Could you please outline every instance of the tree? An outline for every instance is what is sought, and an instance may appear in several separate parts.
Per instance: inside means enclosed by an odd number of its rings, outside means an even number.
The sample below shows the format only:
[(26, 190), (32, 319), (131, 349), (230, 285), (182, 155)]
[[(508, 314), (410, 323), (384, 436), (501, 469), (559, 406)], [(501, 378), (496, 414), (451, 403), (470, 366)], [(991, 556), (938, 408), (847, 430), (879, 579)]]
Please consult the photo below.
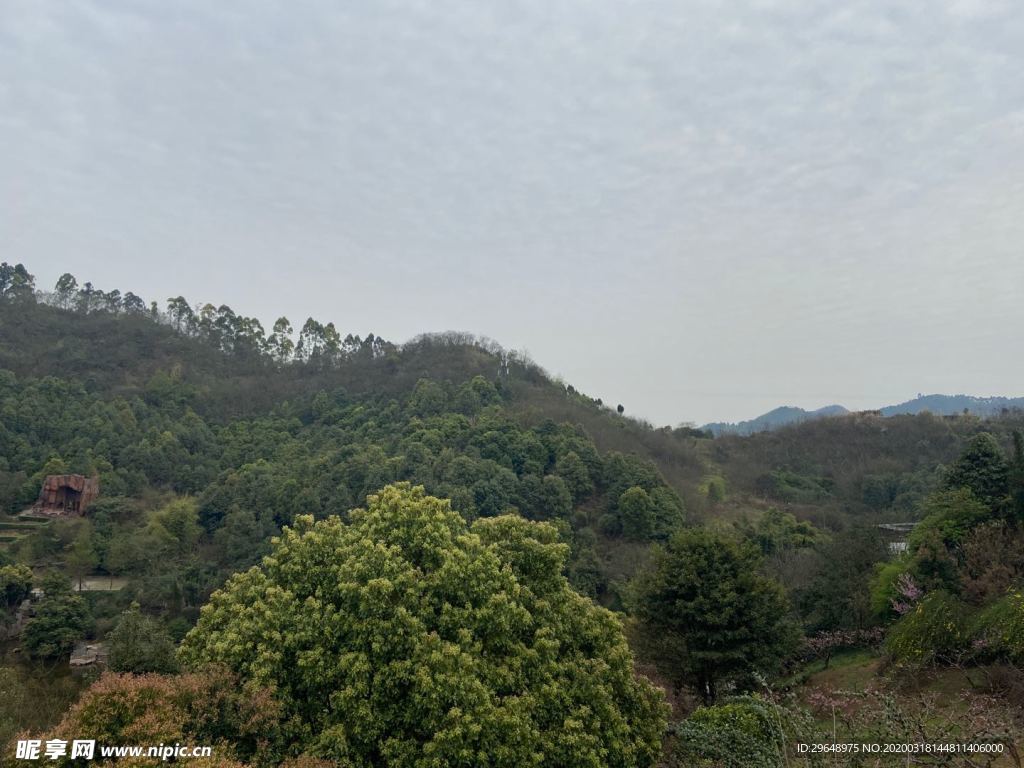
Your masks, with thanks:
[(116, 289), (104, 294), (103, 301), (104, 309), (114, 315), (118, 314), (122, 308), (122, 299), (120, 291)]
[(818, 560), (808, 587), (800, 592), (795, 600), (799, 605), (808, 630), (819, 631), (845, 629), (867, 629), (874, 621), (870, 598), (870, 590), (877, 564), (884, 562), (888, 556), (886, 544), (876, 528), (859, 528), (839, 534), (820, 546)]
[(773, 507), (767, 510), (755, 523), (746, 525), (744, 532), (759, 548), (764, 555), (772, 555), (788, 550), (805, 548), (813, 546), (819, 537), (818, 531), (808, 521), (799, 521), (790, 513), (781, 511)]
[(91, 525), (87, 521), (83, 521), (79, 531), (68, 549), (66, 564), (71, 575), (76, 579), (79, 591), (81, 591), (83, 581), (86, 576), (92, 573), (98, 564), (100, 559), (93, 545)]
[(270, 353), (276, 362), (282, 365), (291, 359), (294, 349), (294, 344), (290, 337), (294, 330), (286, 317), (280, 317), (275, 322), (272, 328), (272, 333), (268, 340), (268, 346)]
[(72, 305), (78, 289), (78, 284), (76, 278), (69, 273), (64, 273), (57, 281), (55, 287), (55, 297), (59, 306), (64, 309), (70, 309)]
[(398, 768), (423, 765), (558, 766), (650, 766), (656, 758), (665, 721), (664, 706), (652, 685), (633, 676), (631, 657), (616, 617), (572, 591), (562, 573), (566, 550), (553, 527), (510, 516), (478, 521), (471, 527), (444, 501), (426, 495), (422, 488), (399, 483), (369, 497), (366, 509), (352, 510), (349, 525), (336, 516), (317, 522), (305, 515), (282, 534), (261, 566), (235, 576), (213, 596), (179, 652), (187, 665), (224, 664), (244, 681), (274, 688), (285, 720), (294, 722), (292, 752), (309, 752), (343, 766), (384, 764)]
[(86, 281), (78, 291), (76, 299), (76, 310), (83, 314), (88, 314), (94, 310), (98, 292), (90, 281)]
[(108, 637), (110, 649), (109, 668), (116, 672), (145, 673), (149, 672), (164, 673), (176, 671), (177, 667), (174, 644), (168, 633), (158, 622), (142, 613), (138, 602), (133, 602), (129, 608), (122, 614), (117, 624)]
[(629, 538), (640, 540), (648, 539), (652, 532), (654, 521), (654, 506), (647, 492), (642, 488), (634, 486), (624, 491), (619, 500), (618, 507), (622, 523), (623, 534)]
[(21, 264), (12, 265), (2, 261), (0, 265), (0, 299), (14, 301), (34, 301), (35, 277)]
[(657, 550), (651, 564), (636, 578), (635, 599), (641, 642), (651, 660), (679, 687), (686, 684), (693, 686), (708, 704), (714, 701), (722, 681), (745, 682), (753, 672), (770, 673), (796, 646), (798, 635), (788, 618), (788, 605), (781, 585), (759, 573), (760, 556), (752, 544), (703, 529), (679, 530), (664, 547)]
[(917, 552), (925, 540), (934, 532), (946, 546), (954, 546), (959, 544), (971, 529), (992, 518), (992, 509), (978, 499), (969, 487), (959, 487), (954, 490), (937, 491), (925, 499), (920, 508), (923, 518), (910, 534), (908, 544), (910, 552)]
[(995, 438), (990, 433), (981, 433), (970, 440), (958, 459), (948, 468), (944, 482), (945, 488), (949, 490), (968, 488), (978, 500), (995, 510), (1002, 504), (1008, 492), (1008, 464)]
[[(210, 768), (246, 768), (239, 760), (247, 760), (251, 766), (299, 766), (285, 760), (280, 748), (282, 739), (279, 707), (269, 691), (242, 684), (225, 669), (209, 668), (189, 674), (173, 675), (147, 674), (141, 675), (106, 673), (83, 693), (78, 701), (52, 730), (35, 738), (43, 740), (59, 739), (68, 743), (84, 733), (101, 744), (164, 744), (187, 743), (213, 746), (214, 758), (188, 762)], [(135, 758), (126, 762), (136, 765), (156, 765), (167, 760)], [(111, 765), (123, 761), (101, 760), (97, 749), (96, 765)], [(65, 757), (54, 765), (67, 766), (86, 761), (71, 761)]]
[(30, 595), (33, 575), (31, 569), (21, 564), (0, 566), (0, 599), (5, 607), (10, 608), (18, 605)]
[(566, 484), (574, 500), (578, 502), (594, 492), (594, 484), (586, 465), (576, 452), (570, 451), (558, 459), (555, 466), (555, 472)]
[(126, 314), (137, 315), (144, 315), (146, 312), (146, 305), (143, 299), (134, 293), (130, 291), (125, 293), (122, 303), (122, 307)]
[(155, 513), (142, 533), (147, 543), (147, 547), (152, 553), (161, 555), (164, 561), (175, 561), (180, 562), (192, 556), (202, 531), (199, 521), (197, 504), (191, 499), (179, 499), (170, 503)]
[(568, 519), (573, 508), (571, 495), (565, 483), (560, 477), (553, 475), (547, 475), (542, 478), (540, 493), (540, 505), (543, 515), (543, 519), (553, 520)]
[(168, 314), (173, 321), (175, 325), (176, 330), (180, 332), (186, 332), (190, 330), (195, 320), (195, 316), (193, 311), (187, 300), (182, 296), (167, 299)]
[(446, 396), (443, 388), (437, 382), (427, 379), (419, 379), (409, 400), (409, 406), (412, 412), (421, 417), (426, 417), (439, 414), (444, 410), (446, 403)]
[(322, 324), (310, 317), (305, 322), (300, 332), (298, 342), (295, 347), (295, 358), (306, 363), (318, 362), (325, 349), (325, 329)]
[(84, 636), (91, 626), (92, 620), (87, 604), (81, 596), (71, 592), (69, 582), (58, 574), (51, 574), (44, 579), (42, 586), (44, 594), (38, 605), (34, 616), (27, 622), (22, 636), (23, 647), (34, 658), (57, 658), (69, 655), (76, 642)]
[(650, 537), (657, 540), (665, 540), (684, 523), (684, 508), (682, 500), (676, 492), (667, 486), (660, 485), (648, 491), (649, 497), (653, 506), (653, 524)]

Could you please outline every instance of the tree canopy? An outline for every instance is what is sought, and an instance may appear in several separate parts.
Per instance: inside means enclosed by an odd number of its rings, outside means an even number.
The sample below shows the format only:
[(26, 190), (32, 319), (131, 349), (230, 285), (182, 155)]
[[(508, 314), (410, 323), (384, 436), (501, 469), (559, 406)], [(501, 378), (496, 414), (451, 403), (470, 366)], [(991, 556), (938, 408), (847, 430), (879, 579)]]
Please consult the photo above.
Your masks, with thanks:
[(696, 688), (708, 702), (715, 700), (721, 682), (741, 680), (755, 672), (770, 672), (794, 650), (798, 634), (788, 617), (789, 611), (783, 587), (759, 572), (760, 555), (751, 543), (704, 529), (678, 531), (656, 554), (651, 565), (638, 577), (636, 587), (636, 614), (643, 622), (640, 628), (643, 644), (663, 671), (676, 685), (689, 684)]
[(294, 718), (293, 747), (350, 766), (596, 766), (651, 766), (658, 753), (666, 712), (653, 686), (633, 676), (631, 658), (618, 619), (572, 591), (561, 572), (567, 552), (551, 526), (508, 515), (469, 524), (444, 501), (427, 495), (422, 488), (399, 483), (369, 497), (366, 508), (352, 511), (348, 520), (300, 518), (276, 540), (263, 564), (231, 579), (211, 600), (180, 650), (186, 664), (222, 663), (246, 680), (274, 689), (286, 719)]

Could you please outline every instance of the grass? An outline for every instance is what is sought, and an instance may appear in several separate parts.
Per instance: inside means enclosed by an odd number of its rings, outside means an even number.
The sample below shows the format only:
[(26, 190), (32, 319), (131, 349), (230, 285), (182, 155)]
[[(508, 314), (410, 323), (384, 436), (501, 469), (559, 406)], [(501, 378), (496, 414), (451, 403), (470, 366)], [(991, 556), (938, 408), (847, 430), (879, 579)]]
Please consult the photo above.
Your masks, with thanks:
[(877, 655), (869, 649), (861, 648), (853, 648), (835, 653), (826, 667), (826, 661), (821, 659), (810, 662), (780, 682), (780, 686), (784, 688), (807, 685), (814, 687), (829, 686), (833, 688), (843, 688), (865, 684), (869, 678), (877, 674), (879, 663)]

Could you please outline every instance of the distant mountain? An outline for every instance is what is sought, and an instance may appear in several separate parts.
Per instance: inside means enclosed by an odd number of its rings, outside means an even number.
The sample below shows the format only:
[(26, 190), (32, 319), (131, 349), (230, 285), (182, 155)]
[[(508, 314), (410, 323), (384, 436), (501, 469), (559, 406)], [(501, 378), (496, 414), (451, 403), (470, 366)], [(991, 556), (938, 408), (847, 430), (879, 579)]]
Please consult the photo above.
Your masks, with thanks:
[(885, 407), (880, 410), (883, 416), (890, 416), (902, 414), (914, 414), (926, 411), (941, 415), (957, 414), (966, 411), (979, 416), (987, 416), (999, 414), (1005, 409), (1024, 409), (1024, 397), (1015, 398), (999, 397), (977, 397), (965, 395), (919, 395), (915, 399), (900, 404)]
[[(883, 417), (930, 412), (939, 415), (952, 415), (967, 412), (980, 416), (996, 415), (1007, 409), (1024, 409), (1024, 398), (990, 397), (979, 397), (964, 395), (919, 395), (915, 398), (896, 405), (886, 406), (878, 410)], [(848, 409), (840, 405), (830, 405), (816, 410), (810, 411), (797, 407), (787, 406), (780, 407), (753, 419), (736, 423), (726, 423), (722, 422), (706, 424), (702, 428), (716, 435), (729, 434), (747, 435), (771, 430), (790, 424), (849, 413)]]
[(721, 422), (704, 425), (703, 429), (711, 432), (715, 435), (728, 434), (750, 435), (758, 432), (767, 431), (789, 424), (832, 416), (842, 415), (849, 412), (846, 408), (840, 405), (829, 405), (816, 410), (809, 411), (802, 408), (790, 406), (783, 406), (750, 420), (733, 423), (727, 423)]

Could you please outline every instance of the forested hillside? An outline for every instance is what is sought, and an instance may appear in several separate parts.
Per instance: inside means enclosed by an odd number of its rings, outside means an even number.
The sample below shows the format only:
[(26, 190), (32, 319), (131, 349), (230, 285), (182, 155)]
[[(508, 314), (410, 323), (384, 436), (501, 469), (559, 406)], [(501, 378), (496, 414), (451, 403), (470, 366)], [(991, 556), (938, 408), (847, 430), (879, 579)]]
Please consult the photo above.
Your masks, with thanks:
[[(300, 327), (281, 317), (270, 330), (225, 306), (195, 305), (179, 296), (157, 302), (61, 276), (53, 291), (40, 290), (26, 267), (0, 266), (0, 574), (9, 650), (0, 684), (2, 740), (26, 728), (62, 737), (89, 726), (114, 743), (137, 726), (156, 741), (215, 739), (228, 764), (449, 765), (769, 765), (798, 760), (792, 745), (814, 738), (823, 709), (804, 683), (836, 654), (860, 652), (892, 672), (958, 665), (1003, 675), (977, 699), (993, 737), (1014, 744), (1022, 619), (1024, 466), (1016, 411), (990, 418), (850, 414), (748, 436), (718, 437), (685, 426), (656, 428), (554, 379), (527, 357), (465, 334), (436, 334), (397, 344), (309, 318)], [(48, 475), (98, 477), (101, 494), (85, 515), (43, 520), (24, 516)], [(97, 681), (53, 673), (85, 638), (109, 645), (111, 674)], [(852, 708), (845, 726), (852, 737), (893, 727), (882, 701)], [(878, 686), (906, 721), (933, 725), (906, 689)], [(878, 523), (917, 522), (904, 555), (894, 556)], [(110, 714), (128, 701), (162, 700), (160, 713), (144, 723)], [(967, 736), (974, 723), (959, 711), (942, 738)], [(17, 612), (33, 587), (40, 589), (17, 631)], [(205, 711), (212, 679), (226, 691)], [(958, 617), (955, 631), (937, 626), (946, 615)], [(46, 696), (31, 692), (43, 676)]]

